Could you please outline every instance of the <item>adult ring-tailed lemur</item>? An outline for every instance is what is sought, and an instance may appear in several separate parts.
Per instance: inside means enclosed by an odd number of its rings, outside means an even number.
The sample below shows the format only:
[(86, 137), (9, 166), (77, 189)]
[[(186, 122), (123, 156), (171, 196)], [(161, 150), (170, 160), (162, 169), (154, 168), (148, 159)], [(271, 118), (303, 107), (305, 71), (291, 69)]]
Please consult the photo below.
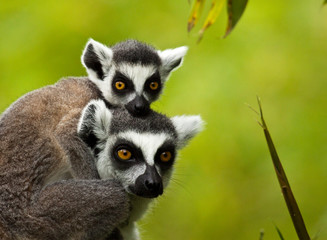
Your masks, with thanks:
[(78, 134), (88, 145), (94, 154), (97, 168), (99, 172), (101, 179), (110, 179), (120, 182), (128, 194), (131, 204), (131, 211), (127, 221), (120, 225), (118, 227), (124, 240), (134, 240), (139, 239), (139, 234), (135, 222), (141, 218), (147, 209), (152, 199), (157, 197), (163, 193), (169, 182), (173, 171), (173, 166), (177, 155), (177, 151), (186, 145), (188, 141), (194, 137), (202, 128), (203, 123), (199, 116), (177, 116), (170, 118), (150, 110), (146, 117), (137, 118), (129, 114), (124, 108), (108, 109), (103, 101), (99, 100), (92, 100), (85, 108), (82, 114), (78, 127)]
[[(54, 85), (31, 92), (22, 97), (13, 104), (0, 116), (0, 239), (100, 239), (122, 223), (130, 216), (130, 202), (125, 190), (115, 180), (99, 180), (98, 170), (95, 164), (93, 154), (83, 140), (77, 134), (76, 127), (83, 108), (91, 99), (103, 99), (108, 106), (125, 106), (133, 116), (142, 116), (149, 112), (149, 106), (151, 102), (157, 99), (171, 71), (179, 67), (187, 49), (184, 47), (162, 51), (157, 51), (145, 44), (132, 40), (119, 43), (109, 48), (91, 39), (86, 46), (82, 56), (82, 62), (90, 76), (86, 78), (72, 78), (64, 79)], [(92, 145), (92, 141), (88, 141), (88, 145)]]

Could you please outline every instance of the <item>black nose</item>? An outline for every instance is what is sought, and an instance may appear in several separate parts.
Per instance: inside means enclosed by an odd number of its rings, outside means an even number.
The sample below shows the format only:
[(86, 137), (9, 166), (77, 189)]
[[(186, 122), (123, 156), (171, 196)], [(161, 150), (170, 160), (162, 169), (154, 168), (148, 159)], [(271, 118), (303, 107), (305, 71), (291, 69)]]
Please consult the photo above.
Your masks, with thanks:
[(143, 101), (137, 101), (134, 106), (135, 111), (143, 111), (145, 109), (145, 105)]
[(145, 115), (148, 113), (149, 109), (149, 102), (142, 96), (136, 96), (135, 98), (126, 105), (127, 110), (133, 115)]
[(147, 190), (151, 191), (152, 192), (158, 193), (159, 195), (161, 187), (161, 182), (157, 181), (153, 181), (153, 179), (146, 179), (144, 183), (145, 186)]
[(133, 190), (136, 195), (147, 198), (153, 198), (157, 197), (163, 193), (163, 187), (162, 180), (155, 167), (153, 166), (147, 166), (145, 173), (138, 177), (136, 180)]
[(143, 196), (148, 197), (156, 197), (162, 194), (163, 192), (163, 188), (161, 179), (156, 170), (155, 169), (147, 176), (149, 177), (145, 178), (144, 182), (145, 192), (144, 190), (145, 195)]

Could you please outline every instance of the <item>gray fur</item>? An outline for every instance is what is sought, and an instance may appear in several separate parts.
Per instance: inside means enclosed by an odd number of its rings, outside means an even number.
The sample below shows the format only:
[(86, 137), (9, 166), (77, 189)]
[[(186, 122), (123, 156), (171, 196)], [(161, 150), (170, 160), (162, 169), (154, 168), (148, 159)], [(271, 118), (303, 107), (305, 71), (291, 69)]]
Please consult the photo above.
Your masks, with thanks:
[[(142, 117), (134, 117), (127, 112), (125, 108), (118, 107), (113, 109), (108, 109), (101, 100), (93, 100), (84, 108), (78, 127), (78, 133), (81, 138), (85, 139), (90, 148), (97, 149), (98, 154), (95, 156), (100, 177), (104, 179), (110, 179), (118, 181), (123, 185), (130, 198), (132, 209), (127, 225), (121, 225), (119, 228), (125, 240), (136, 240), (140, 238), (135, 224), (144, 214), (152, 198), (155, 198), (162, 194), (164, 189), (168, 184), (172, 173), (176, 155), (176, 151), (182, 147), (201, 130), (203, 122), (199, 116), (184, 116), (171, 118), (153, 111)], [(120, 160), (116, 157), (117, 149), (119, 150), (122, 145), (131, 152), (132, 156), (131, 161), (125, 160)], [(170, 151), (172, 157), (169, 162), (161, 162), (158, 158), (165, 151)], [(150, 188), (146, 187), (149, 182), (153, 183)], [(91, 144), (89, 139), (97, 140)]]
[[(92, 76), (96, 76), (102, 80), (106, 78), (110, 68), (109, 64), (112, 58), (111, 49), (101, 49), (95, 52), (93, 47), (88, 47), (82, 57), (84, 65), (96, 74), (85, 78), (70, 78), (64, 79), (53, 85), (29, 93), (19, 99), (8, 108), (0, 117), (0, 239), (6, 240), (19, 239), (33, 240), (50, 239), (106, 239), (111, 231), (126, 220), (129, 214), (130, 206), (126, 193), (120, 184), (112, 180), (99, 180), (99, 176), (94, 160), (94, 154), (78, 135), (76, 129), (83, 107), (93, 99), (103, 99), (107, 105), (126, 105), (122, 98), (110, 103), (112, 93), (108, 91), (107, 86), (92, 80)], [(115, 58), (119, 62), (125, 50), (135, 47), (134, 55), (144, 51), (136, 60), (144, 63), (150, 61), (158, 65), (153, 48), (127, 40), (125, 45), (117, 44)], [(121, 235), (115, 230), (113, 234), (109, 239)]]
[(125, 40), (127, 41), (120, 42), (116, 44), (112, 47), (113, 53), (113, 61), (117, 64), (121, 63), (122, 62), (126, 62), (134, 64), (140, 63), (144, 65), (151, 65), (149, 64), (155, 65), (159, 67), (161, 64), (161, 60), (155, 49), (151, 46), (145, 43), (135, 40)]
[(122, 108), (117, 108), (112, 110), (113, 117), (110, 128), (110, 133), (115, 134), (119, 132), (130, 131), (142, 132), (159, 133), (168, 133), (176, 138), (177, 134), (175, 129), (169, 118), (162, 114), (160, 114), (152, 110), (145, 116), (135, 118), (124, 109)]
[(92, 99), (102, 98), (101, 94), (95, 85), (86, 78), (69, 78), (61, 81), (56, 84), (29, 93), (21, 98), (3, 113), (0, 120), (0, 239), (4, 240), (19, 239), (61, 239), (105, 239), (115, 227), (125, 221), (129, 213), (129, 201), (123, 188), (113, 180), (95, 180), (100, 178), (94, 163), (94, 158), (91, 152), (84, 142), (78, 137), (76, 129), (83, 107)]

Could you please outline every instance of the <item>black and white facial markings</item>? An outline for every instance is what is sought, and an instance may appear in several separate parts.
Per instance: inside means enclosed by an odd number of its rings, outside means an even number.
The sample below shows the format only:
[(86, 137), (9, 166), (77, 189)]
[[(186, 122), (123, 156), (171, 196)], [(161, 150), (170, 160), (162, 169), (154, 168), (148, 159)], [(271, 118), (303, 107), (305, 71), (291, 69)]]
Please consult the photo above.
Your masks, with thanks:
[(178, 150), (180, 149), (202, 129), (203, 123), (199, 116), (178, 116), (170, 118), (150, 110), (149, 114), (145, 117), (135, 117), (128, 113), (124, 108), (108, 109), (103, 101), (99, 100), (93, 100), (84, 108), (78, 127), (78, 132), (80, 137), (95, 151), (97, 168), (102, 179), (115, 179), (121, 182), (127, 192), (139, 196), (149, 198), (154, 198), (162, 194), (164, 189), (168, 184), (170, 179)]
[(106, 100), (112, 104), (119, 106), (126, 106), (129, 112), (135, 115), (145, 115), (149, 110), (150, 104), (159, 98), (165, 83), (171, 72), (181, 66), (182, 62), (187, 50), (185, 46), (173, 49), (169, 49), (162, 51), (156, 50), (152, 47), (144, 43), (134, 40), (129, 40), (118, 43), (110, 48), (91, 39), (87, 43), (81, 58), (82, 62), (88, 73), (90, 79), (98, 86)]

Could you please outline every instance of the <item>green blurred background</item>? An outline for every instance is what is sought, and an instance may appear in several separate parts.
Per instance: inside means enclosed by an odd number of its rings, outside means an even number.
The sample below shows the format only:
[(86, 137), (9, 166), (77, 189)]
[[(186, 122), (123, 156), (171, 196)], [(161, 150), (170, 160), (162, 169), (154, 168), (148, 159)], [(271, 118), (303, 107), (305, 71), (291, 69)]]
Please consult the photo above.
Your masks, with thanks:
[[(0, 7), (0, 113), (22, 95), (32, 90), (55, 82), (63, 76), (80, 76), (86, 73), (80, 62), (80, 55), (89, 37), (109, 45), (128, 38), (134, 38), (150, 43), (160, 49), (176, 47), (187, 44), (190, 48), (183, 66), (172, 75), (160, 100), (154, 104), (154, 108), (169, 115), (184, 114), (201, 114), (207, 123), (206, 128), (180, 155), (173, 181), (165, 195), (161, 197), (155, 207), (140, 224), (143, 239), (245, 239), (259, 239), (260, 228), (265, 230), (265, 240), (278, 239), (274, 223), (280, 228), (286, 239), (297, 239), (274, 172), (262, 131), (256, 121), (257, 117), (244, 103), (248, 103), (257, 109), (256, 94), (261, 97), (266, 119), (311, 236), (320, 231), (320, 239), (327, 239), (327, 123), (327, 6), (322, 8), (322, 0), (301, 1), (293, 0), (286, 1), (282, 0), (269, 1), (251, 0), (238, 26), (227, 39), (221, 40), (226, 24), (226, 13), (222, 14), (215, 25), (208, 30), (200, 44), (196, 44), (198, 28), (187, 34), (186, 28), (190, 7), (188, 1), (167, 0), (163, 1), (143, 0), (89, 0), (43, 1), (1, 0)], [(210, 5), (208, 0), (206, 10)]]

